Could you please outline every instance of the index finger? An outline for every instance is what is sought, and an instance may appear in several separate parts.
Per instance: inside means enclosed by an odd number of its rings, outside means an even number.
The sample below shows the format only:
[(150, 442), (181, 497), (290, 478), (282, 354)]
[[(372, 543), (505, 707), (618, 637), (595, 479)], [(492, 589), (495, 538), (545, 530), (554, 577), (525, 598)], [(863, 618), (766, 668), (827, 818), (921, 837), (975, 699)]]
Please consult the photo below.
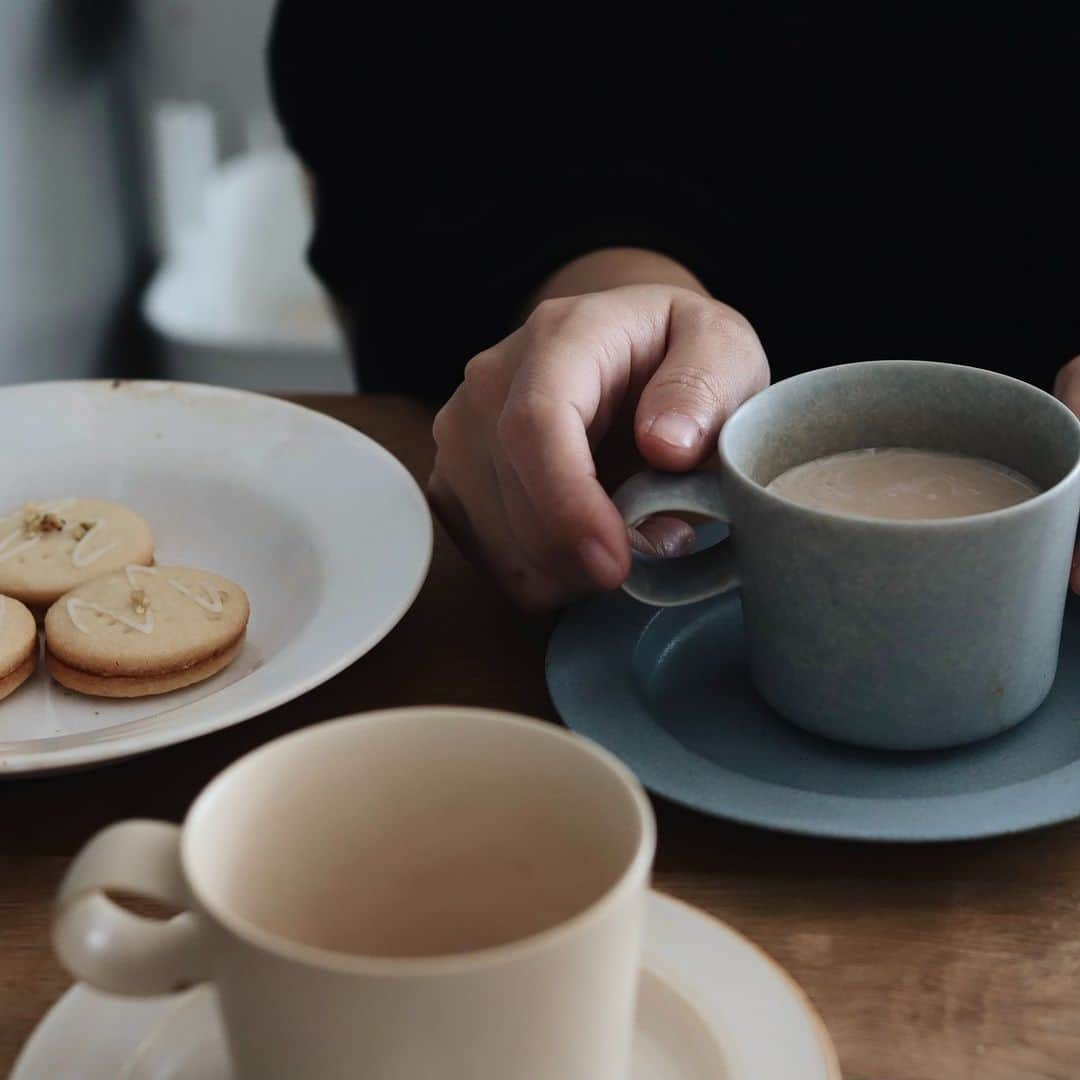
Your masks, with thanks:
[(630, 564), (630, 550), (625, 524), (597, 478), (590, 438), (604, 435), (628, 390), (635, 365), (653, 368), (661, 359), (665, 342), (669, 301), (659, 302), (650, 290), (628, 289), (548, 302), (533, 312), (520, 342), (525, 355), (512, 384), (498, 427), (499, 441), (539, 517), (550, 529), (553, 546), (583, 567), (588, 577), (601, 587), (614, 589), (625, 580)]
[(588, 577), (599, 587), (613, 589), (622, 584), (630, 569), (630, 550), (625, 524), (598, 480), (585, 424), (573, 403), (534, 392), (519, 397), (504, 413), (499, 423), (499, 435), (510, 462), (543, 524), (549, 528), (554, 546), (579, 562)]

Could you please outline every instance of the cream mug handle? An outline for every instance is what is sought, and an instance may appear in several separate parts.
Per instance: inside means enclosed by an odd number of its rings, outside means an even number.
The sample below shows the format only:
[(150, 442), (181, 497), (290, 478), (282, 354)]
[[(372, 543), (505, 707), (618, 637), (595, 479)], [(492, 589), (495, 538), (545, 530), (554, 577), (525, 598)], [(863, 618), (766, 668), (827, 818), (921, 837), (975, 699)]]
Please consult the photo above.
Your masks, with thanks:
[(166, 921), (143, 918), (124, 909), (105, 896), (105, 890), (114, 889), (183, 908), (190, 903), (182, 873), (179, 858), (180, 829), (171, 823), (134, 819), (110, 826), (91, 839), (71, 864), (58, 890), (51, 936), (57, 957), (72, 975), (94, 987), (114, 994), (142, 996), (177, 992), (209, 978), (209, 955), (199, 917), (187, 910)]

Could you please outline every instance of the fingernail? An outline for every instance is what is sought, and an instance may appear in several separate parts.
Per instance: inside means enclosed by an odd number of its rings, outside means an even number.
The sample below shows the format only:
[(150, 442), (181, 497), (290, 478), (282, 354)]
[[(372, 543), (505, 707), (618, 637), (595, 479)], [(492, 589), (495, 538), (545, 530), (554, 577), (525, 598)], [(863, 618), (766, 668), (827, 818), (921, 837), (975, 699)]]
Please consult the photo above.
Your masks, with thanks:
[(642, 522), (638, 527), (628, 529), (632, 548), (651, 557), (667, 558), (675, 557), (690, 553), (695, 545), (696, 537), (693, 527), (684, 522), (666, 517), (657, 517)]
[(587, 537), (578, 544), (578, 552), (587, 572), (592, 579), (602, 586), (608, 588), (615, 588), (622, 583), (622, 570), (620, 564), (601, 542), (593, 537)]
[(703, 432), (699, 424), (689, 416), (675, 411), (668, 411), (657, 416), (648, 429), (648, 433), (658, 439), (680, 449), (694, 449), (703, 438)]

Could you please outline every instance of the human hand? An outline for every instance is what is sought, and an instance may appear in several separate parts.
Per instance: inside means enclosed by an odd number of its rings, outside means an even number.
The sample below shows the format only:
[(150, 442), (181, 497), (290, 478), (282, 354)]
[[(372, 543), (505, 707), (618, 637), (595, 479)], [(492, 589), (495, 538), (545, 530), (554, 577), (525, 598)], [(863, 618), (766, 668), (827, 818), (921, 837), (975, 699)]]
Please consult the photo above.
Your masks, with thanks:
[[(621, 586), (629, 570), (631, 550), (626, 527), (598, 478), (596, 461), (626, 423), (643, 462), (654, 468), (681, 472), (698, 466), (714, 451), (720, 427), (739, 404), (769, 384), (769, 366), (751, 324), (731, 307), (685, 287), (638, 284), (541, 302), (519, 330), (469, 361), (462, 384), (434, 421), (438, 453), (428, 489), (438, 514), (464, 549), (487, 565), (505, 589), (522, 606), (535, 611), (550, 610), (585, 592)], [(663, 554), (685, 544), (689, 526), (669, 520), (641, 530)]]
[[(1060, 370), (1055, 380), (1054, 395), (1072, 410), (1076, 414), (1080, 417), (1080, 356), (1074, 358)], [(1073, 591), (1080, 593), (1080, 542), (1074, 551), (1070, 578), (1070, 586)]]

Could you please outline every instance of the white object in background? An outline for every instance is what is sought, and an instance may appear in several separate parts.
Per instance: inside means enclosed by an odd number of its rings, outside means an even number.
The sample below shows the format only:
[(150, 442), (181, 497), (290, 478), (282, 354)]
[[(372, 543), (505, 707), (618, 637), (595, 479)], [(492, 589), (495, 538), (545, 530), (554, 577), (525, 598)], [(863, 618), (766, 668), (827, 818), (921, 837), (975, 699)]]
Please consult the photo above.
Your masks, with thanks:
[(163, 232), (157, 227), (162, 221), (154, 144), (157, 106), (162, 103), (196, 103), (209, 108), (213, 116), (218, 159), (228, 159), (251, 148), (282, 140), (269, 127), (252, 135), (252, 116), (272, 117), (274, 112), (269, 84), (267, 59), (269, 34), (277, 0), (130, 0), (122, 6), (128, 18), (131, 101), (146, 148), (143, 164), (146, 174), (145, 192), (155, 225), (151, 239), (155, 259), (166, 258)]
[(203, 197), (218, 160), (214, 114), (208, 106), (191, 103), (169, 102), (156, 107), (153, 116), (153, 149), (158, 198), (157, 203), (159, 243), (161, 250), (170, 258), (182, 250), (185, 236), (201, 224)]
[(180, 226), (183, 238), (154, 277), (143, 299), (144, 317), (163, 345), (164, 374), (171, 379), (203, 382), (261, 390), (354, 392), (356, 384), (346, 344), (323, 289), (307, 266), (305, 252), (314, 221), (299, 163), (287, 149), (276, 147), (251, 152), (222, 165), (209, 176), (201, 201), (201, 212)]
[(316, 317), (323, 312), (322, 289), (305, 263), (305, 249), (314, 223), (300, 168), (290, 153), (279, 147), (251, 153), (224, 164), (207, 188), (204, 208), (206, 231), (198, 252), (204, 282), (211, 286), (204, 294), (205, 310), (216, 326), (232, 327), (252, 338), (268, 336), (329, 344), (333, 341), (332, 322)]

